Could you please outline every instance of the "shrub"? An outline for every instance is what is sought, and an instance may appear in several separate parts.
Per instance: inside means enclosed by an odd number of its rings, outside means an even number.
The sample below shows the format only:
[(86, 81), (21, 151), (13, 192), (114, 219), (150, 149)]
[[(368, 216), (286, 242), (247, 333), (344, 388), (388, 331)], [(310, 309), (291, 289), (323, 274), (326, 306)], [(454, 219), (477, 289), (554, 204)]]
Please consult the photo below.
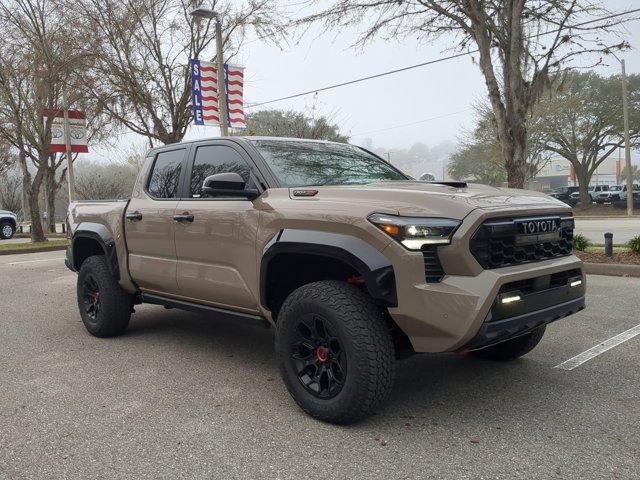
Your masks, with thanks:
[(628, 243), (628, 246), (630, 250), (636, 253), (640, 254), (640, 235), (637, 235), (631, 239)]
[(585, 237), (581, 234), (575, 234), (573, 238), (573, 246), (574, 250), (583, 251), (587, 250), (586, 249), (590, 244), (586, 237)]

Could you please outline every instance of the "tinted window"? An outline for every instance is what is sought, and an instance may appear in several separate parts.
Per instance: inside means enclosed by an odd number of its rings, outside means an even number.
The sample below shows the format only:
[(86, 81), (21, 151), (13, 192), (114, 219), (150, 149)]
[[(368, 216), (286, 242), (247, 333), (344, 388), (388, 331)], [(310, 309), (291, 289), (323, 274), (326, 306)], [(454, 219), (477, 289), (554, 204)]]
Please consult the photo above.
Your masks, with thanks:
[(148, 187), (148, 191), (150, 195), (156, 198), (176, 198), (178, 194), (179, 179), (185, 150), (183, 149), (164, 152), (160, 152), (156, 158)]
[(350, 145), (319, 142), (291, 141), (281, 140), (255, 140), (255, 145), (275, 175), (284, 186), (300, 186), (364, 184), (384, 181), (407, 180), (408, 177), (383, 160), (357, 147)]
[(191, 176), (191, 196), (197, 198), (202, 197), (202, 188), (204, 180), (209, 176), (220, 173), (235, 172), (239, 174), (247, 184), (247, 188), (253, 188), (250, 181), (250, 168), (246, 161), (242, 158), (240, 154), (230, 147), (217, 145), (213, 146), (202, 146), (197, 148)]

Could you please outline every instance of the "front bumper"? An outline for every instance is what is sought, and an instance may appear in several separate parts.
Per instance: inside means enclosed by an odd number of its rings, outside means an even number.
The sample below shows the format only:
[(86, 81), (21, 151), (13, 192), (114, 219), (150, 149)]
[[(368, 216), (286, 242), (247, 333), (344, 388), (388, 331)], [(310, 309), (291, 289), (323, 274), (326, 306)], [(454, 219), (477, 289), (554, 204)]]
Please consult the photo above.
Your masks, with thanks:
[(582, 295), (581, 297), (559, 304), (550, 307), (497, 321), (491, 321), (490, 317), (486, 319), (478, 332), (472, 340), (465, 346), (465, 350), (478, 350), (528, 333), (540, 327), (575, 313), (585, 308), (585, 299)]
[[(396, 267), (398, 307), (389, 309), (390, 315), (407, 336), (416, 352), (442, 352), (481, 348), (522, 334), (541, 325), (557, 320), (584, 308), (584, 298), (586, 283), (581, 260), (571, 255), (533, 263), (494, 269), (484, 270), (477, 275), (447, 275), (438, 283), (427, 283), (417, 275), (410, 278), (406, 277), (419, 270), (419, 265), (413, 264), (409, 273), (409, 265)], [(503, 286), (532, 279), (562, 274), (571, 271), (572, 278), (581, 278), (582, 284), (565, 295), (562, 288), (553, 291), (549, 290), (533, 294), (543, 298), (538, 304), (530, 305), (523, 310), (515, 309), (511, 317), (502, 312), (498, 315), (495, 307)]]

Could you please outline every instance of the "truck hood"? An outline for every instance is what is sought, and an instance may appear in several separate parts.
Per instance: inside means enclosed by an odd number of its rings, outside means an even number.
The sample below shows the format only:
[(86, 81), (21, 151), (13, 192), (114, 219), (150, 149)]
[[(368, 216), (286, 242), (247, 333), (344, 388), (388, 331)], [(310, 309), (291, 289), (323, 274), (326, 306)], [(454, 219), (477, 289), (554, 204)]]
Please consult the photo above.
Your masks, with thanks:
[(475, 209), (481, 209), (489, 211), (518, 211), (547, 210), (570, 211), (569, 207), (564, 203), (540, 192), (505, 188), (499, 188), (478, 184), (469, 184), (461, 188), (442, 184), (413, 181), (402, 181), (400, 182), (383, 182), (367, 185), (291, 188), (291, 199), (304, 199), (295, 195), (295, 190), (318, 189), (318, 194), (312, 198), (326, 202), (334, 201), (342, 203), (371, 205), (372, 209), (403, 215), (412, 215), (446, 217), (457, 219), (462, 219)]

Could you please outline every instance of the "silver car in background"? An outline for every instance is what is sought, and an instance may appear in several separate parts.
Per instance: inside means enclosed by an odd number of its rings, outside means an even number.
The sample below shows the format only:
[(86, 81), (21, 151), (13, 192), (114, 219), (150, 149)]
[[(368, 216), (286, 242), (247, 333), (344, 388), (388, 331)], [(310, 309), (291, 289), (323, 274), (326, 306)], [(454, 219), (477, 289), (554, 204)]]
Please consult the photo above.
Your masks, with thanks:
[(16, 214), (6, 210), (0, 210), (0, 239), (8, 239), (12, 238), (15, 233), (17, 226), (17, 218)]

